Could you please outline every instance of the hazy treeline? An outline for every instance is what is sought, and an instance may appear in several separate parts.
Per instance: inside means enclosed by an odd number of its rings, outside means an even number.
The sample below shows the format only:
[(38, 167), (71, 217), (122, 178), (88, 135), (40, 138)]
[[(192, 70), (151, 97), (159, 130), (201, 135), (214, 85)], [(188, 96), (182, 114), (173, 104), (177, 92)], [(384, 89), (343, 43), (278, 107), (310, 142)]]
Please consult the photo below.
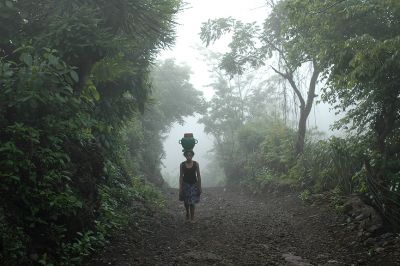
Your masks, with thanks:
[[(391, 0), (345, 1), (309, 1), (284, 0), (280, 1), (268, 1), (271, 11), (262, 25), (242, 22), (230, 17), (210, 20), (202, 25), (201, 38), (207, 46), (226, 34), (232, 35), (230, 50), (219, 58), (219, 73), (215, 75), (214, 87), (216, 94), (208, 106), (207, 114), (203, 119), (207, 132), (215, 136), (218, 159), (226, 174), (228, 183), (245, 186), (255, 192), (264, 192), (266, 187), (278, 184), (290, 185), (304, 189), (304, 198), (309, 193), (333, 189), (340, 193), (360, 192), (367, 196), (388, 220), (398, 225), (400, 221), (400, 58), (400, 2)], [(342, 117), (332, 127), (347, 131), (346, 137), (334, 137), (322, 140), (319, 136), (307, 130), (307, 119), (314, 103), (318, 84), (322, 86), (321, 99), (332, 105)], [(287, 112), (289, 107), (298, 109), (297, 127), (289, 127)], [(264, 77), (264, 82), (253, 82), (261, 79), (261, 74), (253, 71), (261, 67), (269, 67), (276, 77), (272, 78)], [(294, 95), (297, 105), (287, 106), (288, 95)]]
[(0, 1), (0, 238), (0, 261), (6, 265), (27, 265), (35, 263), (46, 265), (77, 265), (97, 247), (105, 244), (108, 235), (114, 230), (138, 219), (134, 206), (144, 203), (161, 204), (161, 200), (148, 181), (161, 185), (160, 162), (163, 154), (161, 135), (175, 122), (201, 109), (201, 94), (189, 84), (189, 71), (187, 67), (177, 65), (171, 60), (155, 64), (155, 57), (160, 50), (173, 43), (175, 19), (181, 4), (178, 0), (106, 1), (78, 0), (73, 1)]

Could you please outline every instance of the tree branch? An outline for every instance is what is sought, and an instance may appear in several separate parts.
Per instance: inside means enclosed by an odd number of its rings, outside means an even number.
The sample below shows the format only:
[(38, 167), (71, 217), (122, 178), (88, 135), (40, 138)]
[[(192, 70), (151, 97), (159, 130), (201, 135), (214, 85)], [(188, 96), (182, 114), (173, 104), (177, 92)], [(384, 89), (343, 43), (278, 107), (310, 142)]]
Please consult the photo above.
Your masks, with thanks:
[(276, 73), (280, 75), (287, 80), (290, 84), (292, 88), (296, 94), (300, 102), (300, 108), (303, 109), (305, 108), (305, 101), (301, 93), (293, 79), (293, 77), (292, 73), (283, 73), (272, 66), (271, 67)]
[(286, 74), (283, 73), (279, 71), (271, 65), (270, 66), (275, 72), (283, 77), (283, 78), (287, 79)]

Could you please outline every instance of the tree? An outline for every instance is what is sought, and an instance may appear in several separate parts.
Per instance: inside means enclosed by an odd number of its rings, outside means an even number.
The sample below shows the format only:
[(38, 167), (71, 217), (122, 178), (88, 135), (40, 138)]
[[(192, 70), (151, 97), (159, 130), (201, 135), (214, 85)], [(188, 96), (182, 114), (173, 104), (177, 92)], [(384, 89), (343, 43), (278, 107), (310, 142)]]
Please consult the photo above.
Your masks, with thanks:
[[(146, 60), (139, 60), (140, 64), (147, 60), (151, 60), (158, 50), (172, 43), (174, 38), (173, 26), (174, 28), (173, 15), (179, 10), (180, 0), (165, 0), (161, 1), (147, 0), (134, 1), (130, 0), (105, 1), (82, 0), (53, 2), (46, 0), (33, 1), (20, 0), (16, 1), (6, 1), (7, 5), (1, 5), (4, 21), (3, 25), (13, 25), (12, 31), (2, 26), (2, 37), (0, 41), (0, 49), (9, 54), (28, 40), (36, 47), (49, 47), (59, 50), (63, 58), (69, 65), (76, 66), (79, 78), (74, 90), (78, 95), (82, 92), (90, 76), (92, 67), (103, 58), (116, 56), (121, 51), (132, 61), (141, 58)], [(16, 32), (24, 33), (23, 39), (21, 34), (15, 35)]]
[[(166, 59), (168, 60), (158, 62), (152, 69), (151, 73), (152, 91), (152, 99), (145, 110), (143, 115), (137, 118), (140, 122), (143, 140), (140, 144), (139, 153), (142, 161), (139, 171), (143, 175), (149, 180), (156, 184), (161, 185), (164, 183), (161, 173), (161, 160), (164, 156), (163, 143), (162, 145), (163, 134), (167, 133), (171, 127), (175, 122), (182, 123), (185, 116), (190, 116), (204, 111), (204, 101), (201, 91), (196, 90), (190, 82), (190, 68), (185, 65), (177, 65), (173, 59)], [(138, 150), (130, 149), (131, 156), (135, 156)]]
[(244, 171), (244, 164), (247, 158), (247, 154), (242, 147), (239, 137), (240, 131), (249, 121), (264, 121), (267, 119), (259, 119), (270, 116), (274, 116), (275, 104), (272, 99), (279, 99), (275, 94), (273, 82), (260, 82), (257, 78), (257, 73), (244, 73), (233, 75), (228, 74), (214, 63), (220, 61), (220, 55), (211, 53), (207, 54), (207, 60), (211, 62), (213, 77), (213, 81), (210, 85), (216, 93), (207, 104), (207, 110), (203, 116), (199, 121), (205, 125), (205, 132), (214, 136), (214, 148), (216, 159), (223, 170), (228, 182), (232, 184), (240, 180)]
[(138, 113), (128, 122), (124, 128), (123, 133), (124, 142), (127, 148), (125, 157), (127, 158), (128, 164), (135, 164), (135, 166), (131, 166), (132, 172), (159, 186), (164, 185), (164, 180), (161, 174), (161, 161), (164, 156), (163, 143), (163, 135), (167, 133), (174, 122), (183, 123), (183, 117), (192, 115), (195, 113), (202, 113), (204, 108), (204, 101), (202, 98), (202, 93), (194, 88), (190, 81), (190, 68), (185, 65), (177, 65), (173, 59), (166, 59), (168, 60), (158, 62), (152, 67), (150, 80), (152, 85), (152, 91), (151, 98), (142, 114)]
[(248, 107), (245, 95), (240, 93), (244, 86), (244, 83), (240, 84), (232, 82), (228, 79), (220, 72), (213, 72), (216, 73), (215, 82), (211, 84), (215, 92), (215, 94), (211, 100), (207, 105), (207, 110), (203, 116), (199, 121), (205, 125), (205, 132), (212, 135), (215, 140), (216, 153), (218, 161), (222, 163), (222, 167), (225, 172), (225, 176), (232, 178), (240, 174), (239, 172), (240, 164), (237, 163), (239, 160), (236, 153), (237, 145), (236, 137), (237, 129), (241, 127), (245, 123)]
[(160, 111), (164, 116), (160, 118), (163, 126), (162, 131), (166, 132), (174, 122), (183, 123), (183, 117), (192, 115), (195, 113), (202, 113), (204, 110), (204, 100), (202, 97), (202, 92), (196, 90), (190, 82), (190, 77), (191, 71), (189, 66), (183, 65), (179, 65), (172, 59), (168, 59), (160, 62), (152, 69), (152, 82), (154, 90), (152, 95)]
[(11, 265), (41, 264), (68, 263), (82, 264), (82, 257), (88, 255), (96, 244), (104, 244), (105, 238), (115, 227), (122, 224), (122, 214), (141, 195), (141, 191), (135, 191), (133, 179), (124, 168), (121, 154), (124, 144), (120, 133), (125, 124), (143, 111), (150, 92), (149, 71), (155, 56), (159, 50), (173, 42), (174, 15), (179, 11), (180, 1), (171, 0), (159, 1), (145, 0), (95, 1), (91, 0), (53, 1), (42, 0), (36, 1), (16, 0), (0, 2), (0, 171), (3, 179), (0, 185), (0, 233), (2, 237), (0, 260)]
[[(400, 92), (399, 88), (400, 78), (399, 74), (400, 66), (400, 2), (389, 0), (380, 1), (376, 0), (358, 1), (337, 1), (333, 4), (327, 1), (306, 2), (291, 0), (281, 2), (287, 13), (287, 25), (291, 32), (290, 39), (297, 39), (297, 33), (305, 30), (309, 32), (307, 36), (308, 42), (313, 44), (313, 49), (323, 64), (327, 81), (322, 98), (335, 106), (337, 112), (345, 112), (345, 117), (336, 123), (336, 128), (349, 128), (349, 132), (355, 136), (363, 153), (364, 163), (369, 191), (383, 213), (392, 211), (396, 213), (400, 208), (399, 202), (392, 199), (398, 197), (394, 188), (399, 181), (400, 130)], [(384, 214), (399, 223), (400, 219), (399, 215), (387, 214)]]
[[(279, 67), (272, 67), (273, 70), (288, 82), (296, 95), (300, 103), (300, 116), (298, 124), (298, 131), (294, 154), (299, 155), (303, 152), (306, 130), (306, 122), (311, 110), (315, 95), (316, 84), (321, 70), (317, 56), (311, 52), (307, 53), (309, 45), (305, 41), (306, 39), (302, 36), (307, 32), (301, 32), (293, 39), (289, 37), (290, 33), (285, 27), (287, 13), (281, 4), (274, 6), (271, 14), (265, 21), (262, 32), (255, 23), (243, 23), (232, 18), (211, 20), (203, 24), (201, 35), (201, 39), (208, 45), (219, 38), (226, 33), (233, 32), (232, 41), (230, 44), (231, 51), (225, 55), (221, 61), (221, 67), (232, 74), (241, 73), (247, 68), (256, 68), (265, 64), (267, 59), (274, 56), (279, 58)], [(295, 73), (300, 71), (306, 65), (311, 65), (312, 71), (307, 90), (307, 97), (303, 96), (300, 85), (295, 79)]]

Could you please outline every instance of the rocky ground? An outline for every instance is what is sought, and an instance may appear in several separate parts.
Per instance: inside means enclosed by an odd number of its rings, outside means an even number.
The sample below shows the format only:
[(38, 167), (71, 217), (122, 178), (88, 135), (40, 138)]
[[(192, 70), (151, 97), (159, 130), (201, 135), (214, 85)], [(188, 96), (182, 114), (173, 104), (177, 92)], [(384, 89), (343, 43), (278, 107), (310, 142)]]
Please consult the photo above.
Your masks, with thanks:
[(380, 230), (378, 234), (376, 225), (369, 225), (373, 233), (359, 227), (365, 218), (351, 210), (353, 207), (345, 206), (347, 214), (339, 215), (322, 196), (312, 204), (302, 202), (296, 193), (290, 192), (272, 193), (259, 197), (227, 190), (223, 188), (204, 188), (200, 204), (197, 207), (197, 220), (195, 224), (185, 223), (183, 204), (178, 201), (178, 192), (174, 188), (166, 191), (167, 207), (165, 211), (138, 221), (138, 229), (124, 232), (114, 238), (107, 247), (93, 258), (89, 265), (262, 265), (400, 265), (399, 236)]

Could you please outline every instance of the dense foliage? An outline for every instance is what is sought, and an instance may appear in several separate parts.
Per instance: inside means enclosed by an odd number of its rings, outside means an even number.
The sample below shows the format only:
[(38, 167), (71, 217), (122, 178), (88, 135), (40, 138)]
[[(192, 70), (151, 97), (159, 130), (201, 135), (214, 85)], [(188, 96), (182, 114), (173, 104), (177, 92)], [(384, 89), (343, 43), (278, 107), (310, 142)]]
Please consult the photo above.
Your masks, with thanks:
[[(45, 265), (69, 265), (78, 264), (97, 247), (105, 243), (107, 236), (115, 229), (125, 224), (133, 224), (138, 217), (135, 206), (152, 202), (159, 205), (163, 202), (147, 180), (161, 182), (160, 163), (162, 155), (161, 135), (173, 123), (201, 109), (202, 101), (199, 93), (189, 83), (189, 68), (176, 65), (173, 61), (162, 62), (154, 66), (154, 58), (160, 49), (171, 44), (174, 38), (174, 15), (179, 11), (180, 1), (169, 0), (161, 1), (144, 0), (98, 1), (85, 0), (69, 1), (17, 1), (0, 1), (0, 198), (0, 260), (7, 265), (27, 265), (37, 263)], [(171, 103), (179, 108), (169, 109)]]
[[(354, 143), (358, 143), (354, 152), (359, 151), (364, 165), (365, 178), (367, 183), (367, 191), (376, 205), (387, 218), (395, 223), (400, 222), (399, 187), (400, 164), (399, 159), (400, 153), (399, 138), (400, 120), (399, 73), (400, 63), (399, 56), (400, 44), (399, 40), (400, 6), (399, 1), (378, 1), (370, 0), (361, 2), (357, 1), (351, 1), (339, 2), (334, 5), (329, 5), (327, 1), (320, 1), (306, 4), (299, 1), (282, 1), (276, 7), (287, 15), (287, 31), (294, 42), (298, 39), (298, 33), (307, 30), (306, 40), (314, 45), (312, 53), (316, 53), (325, 70), (327, 84), (324, 90), (324, 99), (334, 105), (337, 111), (345, 111), (345, 117), (336, 123), (336, 127), (348, 127)], [(308, 50), (303, 50), (305, 54), (310, 54)]]

